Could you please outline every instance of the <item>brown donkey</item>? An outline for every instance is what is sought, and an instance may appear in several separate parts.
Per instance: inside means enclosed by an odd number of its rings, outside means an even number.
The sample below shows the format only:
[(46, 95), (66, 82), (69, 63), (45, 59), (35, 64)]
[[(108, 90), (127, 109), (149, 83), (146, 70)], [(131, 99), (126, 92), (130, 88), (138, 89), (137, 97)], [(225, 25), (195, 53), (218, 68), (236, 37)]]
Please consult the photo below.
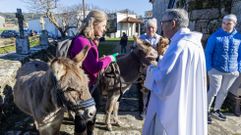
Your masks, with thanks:
[[(141, 85), (140, 90), (142, 93), (142, 98), (143, 106), (140, 108), (142, 108), (141, 112), (142, 110), (141, 118), (143, 119), (145, 115), (147, 108), (147, 106), (149, 101), (148, 94), (149, 96), (149, 91), (148, 89), (144, 87), (144, 81), (146, 77), (146, 72), (147, 66), (142, 69), (144, 70), (140, 72), (142, 73), (140, 76), (138, 80)], [(162, 58), (168, 47), (169, 43), (169, 39), (164, 37), (161, 37), (159, 40), (158, 44), (157, 42), (157, 47), (156, 49), (158, 53), (160, 59), (161, 58)]]
[(108, 67), (99, 80), (99, 88), (102, 92), (102, 94), (107, 95), (106, 112), (106, 118), (105, 123), (107, 124), (107, 128), (108, 130), (112, 130), (111, 119), (112, 111), (114, 116), (114, 118), (113, 116), (114, 121), (117, 125), (121, 125), (121, 123), (118, 118), (119, 99), (123, 93), (130, 88), (131, 84), (136, 80), (141, 73), (141, 69), (143, 64), (144, 64), (148, 65), (152, 63), (152, 64), (157, 65), (156, 58), (158, 57), (157, 52), (148, 42), (143, 41), (136, 37), (134, 37), (135, 43), (136, 41), (137, 46), (133, 51), (126, 55), (121, 56), (117, 58), (117, 62), (116, 64), (112, 64)]
[[(32, 116), (35, 122), (36, 127), (40, 133), (40, 135), (54, 135), (59, 134), (60, 127), (63, 119), (66, 108), (71, 110), (75, 112), (78, 116), (84, 117), (84, 120), (91, 120), (95, 116), (96, 110), (95, 103), (89, 91), (88, 84), (89, 80), (87, 76), (81, 68), (82, 62), (85, 58), (89, 49), (90, 48), (86, 47), (72, 60), (65, 58), (56, 58), (51, 61), (50, 66), (46, 63), (38, 61), (35, 61), (24, 64), (19, 70), (16, 78), (17, 80), (14, 89), (14, 101), (17, 106), (24, 112)], [(82, 134), (86, 134), (86, 130), (84, 130)]]

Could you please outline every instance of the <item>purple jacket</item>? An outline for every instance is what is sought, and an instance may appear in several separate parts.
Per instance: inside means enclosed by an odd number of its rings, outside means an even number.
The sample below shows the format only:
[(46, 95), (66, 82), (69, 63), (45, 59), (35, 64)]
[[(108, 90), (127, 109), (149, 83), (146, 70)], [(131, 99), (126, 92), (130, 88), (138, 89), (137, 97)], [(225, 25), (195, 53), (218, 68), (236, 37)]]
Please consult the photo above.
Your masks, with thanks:
[(89, 46), (91, 47), (84, 61), (83, 62), (83, 69), (88, 76), (90, 80), (89, 85), (90, 86), (91, 86), (96, 83), (96, 81), (98, 74), (101, 70), (106, 68), (111, 62), (111, 58), (107, 56), (100, 59), (99, 58), (99, 54), (98, 49), (95, 43), (94, 42), (90, 43), (88, 39), (83, 36), (79, 36), (75, 38), (74, 38), (72, 42), (71, 46), (68, 53), (69, 56), (72, 60), (85, 46)]

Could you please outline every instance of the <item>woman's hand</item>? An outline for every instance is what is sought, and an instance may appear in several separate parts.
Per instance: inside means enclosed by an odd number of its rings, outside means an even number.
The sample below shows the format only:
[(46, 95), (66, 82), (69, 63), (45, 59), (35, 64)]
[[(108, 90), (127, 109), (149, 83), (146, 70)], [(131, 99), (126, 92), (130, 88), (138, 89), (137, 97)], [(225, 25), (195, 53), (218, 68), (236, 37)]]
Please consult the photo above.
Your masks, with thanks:
[(108, 56), (110, 57), (112, 62), (116, 62), (117, 59), (116, 58), (119, 54), (120, 53), (115, 53), (111, 55)]

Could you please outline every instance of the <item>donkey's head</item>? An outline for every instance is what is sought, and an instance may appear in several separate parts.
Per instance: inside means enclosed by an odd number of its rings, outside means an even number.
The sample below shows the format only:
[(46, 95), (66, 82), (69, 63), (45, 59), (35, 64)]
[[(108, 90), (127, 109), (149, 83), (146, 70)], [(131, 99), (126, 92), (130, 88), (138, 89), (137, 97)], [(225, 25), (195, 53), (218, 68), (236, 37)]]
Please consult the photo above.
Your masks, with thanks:
[(150, 64), (157, 65), (156, 58), (157, 60), (158, 55), (157, 51), (152, 46), (149, 42), (143, 41), (138, 38), (139, 37), (133, 36), (134, 40), (137, 45), (137, 47), (134, 51), (138, 56), (139, 57), (141, 62), (148, 65)]
[(82, 51), (78, 54), (76, 56), (73, 60), (71, 60), (67, 58), (56, 58), (51, 62), (50, 66), (52, 70), (54, 78), (56, 78), (56, 87), (57, 85), (56, 92), (55, 90), (57, 96), (56, 101), (57, 99), (58, 104), (61, 104), (65, 106), (69, 109), (76, 112), (78, 114), (83, 116), (83, 114), (85, 118), (90, 119), (94, 116), (96, 112), (95, 103), (89, 91), (88, 84), (89, 80), (87, 76), (81, 68), (83, 60), (84, 60), (88, 52), (89, 48), (87, 45), (86, 47), (82, 49)]

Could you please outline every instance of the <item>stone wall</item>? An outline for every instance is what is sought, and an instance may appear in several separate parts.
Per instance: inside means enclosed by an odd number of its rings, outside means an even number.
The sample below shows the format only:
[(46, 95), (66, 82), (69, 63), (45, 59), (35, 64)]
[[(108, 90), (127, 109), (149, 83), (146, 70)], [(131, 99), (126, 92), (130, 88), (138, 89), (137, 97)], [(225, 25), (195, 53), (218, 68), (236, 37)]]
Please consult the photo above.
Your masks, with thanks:
[[(153, 0), (152, 2), (153, 10), (152, 8), (153, 14), (153, 18), (154, 16), (157, 20), (157, 22), (161, 22), (160, 21), (162, 17), (162, 15), (165, 11), (167, 9), (169, 0)], [(158, 33), (159, 33), (161, 32), (160, 23), (158, 23)]]
[(15, 83), (15, 77), (18, 70), (21, 66), (24, 63), (31, 60), (39, 59), (43, 61), (48, 61), (55, 56), (55, 46), (48, 46), (50, 47), (42, 46), (36, 46), (38, 47), (31, 48), (31, 53), (28, 55), (19, 55), (15, 53), (0, 56), (0, 127), (1, 125), (1, 120), (15, 112), (16, 108), (13, 102), (13, 96), (12, 91), (13, 93), (13, 87)]
[(190, 22), (190, 26), (191, 30), (199, 31), (199, 32), (203, 33), (203, 43), (205, 43), (205, 42), (211, 33), (213, 33), (218, 28), (221, 26), (222, 17), (227, 14), (231, 13), (232, 1), (230, 0), (212, 0), (214, 1), (207, 0), (199, 1), (189, 0), (191, 1), (187, 1), (187, 10), (189, 13)]
[(237, 15), (238, 20), (237, 29), (240, 33), (241, 31), (241, 0), (233, 0), (231, 12)]
[[(221, 26), (221, 21), (223, 16), (230, 13), (233, 13), (237, 15), (239, 24), (238, 24), (237, 28), (241, 33), (241, 24), (240, 26), (241, 20), (241, 0), (176, 0), (176, 8), (184, 8), (189, 12), (190, 24), (190, 29), (193, 30), (203, 33), (203, 43), (205, 44), (206, 41), (210, 34), (214, 32), (217, 28)], [(153, 4), (153, 16), (157, 18), (159, 23), (161, 19), (163, 13), (167, 8), (168, 2), (170, 1), (166, 0), (155, 0)]]
[(15, 81), (15, 77), (18, 69), (21, 67), (21, 63), (19, 61), (15, 61), (0, 59), (0, 121), (1, 119), (2, 114), (7, 114), (13, 110), (12, 103), (13, 102), (11, 102), (13, 98), (12, 95), (12, 89), (14, 85)]

